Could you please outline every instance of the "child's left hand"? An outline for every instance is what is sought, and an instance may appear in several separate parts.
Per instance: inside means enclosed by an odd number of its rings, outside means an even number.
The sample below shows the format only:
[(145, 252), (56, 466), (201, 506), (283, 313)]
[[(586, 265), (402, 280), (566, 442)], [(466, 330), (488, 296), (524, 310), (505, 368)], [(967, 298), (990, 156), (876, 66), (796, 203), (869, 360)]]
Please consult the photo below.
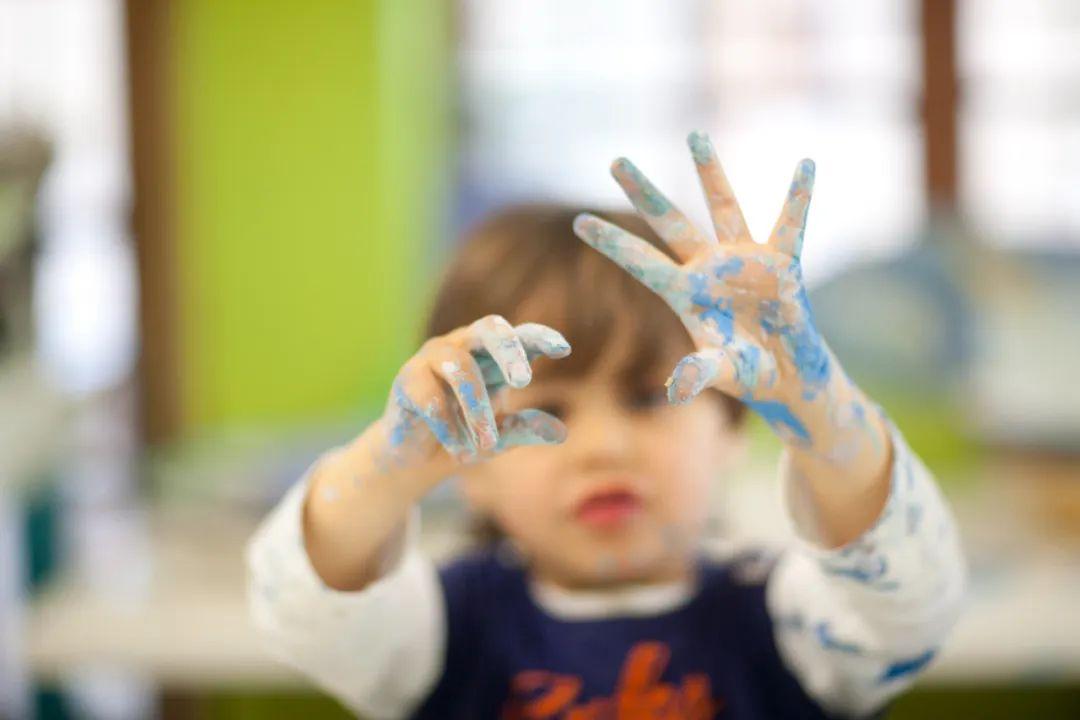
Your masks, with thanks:
[(611, 171), (637, 210), (682, 262), (677, 264), (646, 241), (588, 213), (578, 216), (573, 229), (587, 243), (610, 258), (659, 295), (676, 311), (698, 348), (679, 362), (667, 384), (670, 403), (685, 403), (710, 386), (738, 398), (760, 414), (785, 442), (833, 463), (849, 458), (868, 439), (883, 448), (881, 418), (867, 407), (869, 402), (847, 377), (816, 328), (803, 284), (800, 257), (815, 168), (810, 159), (799, 162), (780, 216), (766, 245), (752, 241), (742, 213), (706, 135), (692, 132), (688, 140), (718, 238), (702, 233), (626, 159), (616, 160)]

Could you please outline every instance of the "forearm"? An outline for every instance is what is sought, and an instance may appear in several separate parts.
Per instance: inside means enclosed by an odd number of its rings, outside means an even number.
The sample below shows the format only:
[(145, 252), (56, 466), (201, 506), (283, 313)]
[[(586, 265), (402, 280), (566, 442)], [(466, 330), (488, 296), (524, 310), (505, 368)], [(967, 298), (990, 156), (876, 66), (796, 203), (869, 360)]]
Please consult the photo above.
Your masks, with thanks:
[(896, 428), (887, 423), (892, 448), (887, 501), (866, 532), (839, 548), (830, 548), (821, 536), (818, 510), (806, 484), (794, 471), (791, 454), (786, 451), (781, 470), (786, 507), (800, 540), (797, 551), (785, 554), (769, 581), (769, 606), (782, 656), (810, 692), (828, 708), (866, 714), (909, 685), (938, 652), (961, 610), (965, 581), (965, 567), (954, 519), (931, 474), (911, 451)]
[(815, 511), (821, 542), (828, 547), (839, 547), (853, 540), (870, 528), (881, 514), (888, 498), (894, 451), (885, 419), (881, 412), (845, 374), (838, 372), (835, 380), (820, 402), (806, 407), (805, 414), (812, 444), (793, 444), (788, 446), (792, 473), (801, 483)]
[(410, 708), (427, 693), (437, 679), (445, 631), (438, 578), (434, 567), (415, 545), (419, 513), (413, 508), (403, 554), (378, 581), (357, 592), (341, 592), (329, 587), (313, 568), (303, 540), (304, 503), (313, 478), (310, 471), (288, 493), (263, 521), (247, 546), (248, 600), (253, 623), (270, 654), (310, 677), (315, 683), (367, 718), (406, 717)]
[(323, 582), (334, 590), (357, 591), (383, 575), (400, 555), (405, 538), (405, 530), (411, 508), (449, 469), (445, 460), (437, 456), (428, 461), (405, 467), (386, 462), (386, 433), (380, 419), (349, 445), (325, 455), (312, 470), (303, 515), (303, 533), (306, 550), (313, 567)]

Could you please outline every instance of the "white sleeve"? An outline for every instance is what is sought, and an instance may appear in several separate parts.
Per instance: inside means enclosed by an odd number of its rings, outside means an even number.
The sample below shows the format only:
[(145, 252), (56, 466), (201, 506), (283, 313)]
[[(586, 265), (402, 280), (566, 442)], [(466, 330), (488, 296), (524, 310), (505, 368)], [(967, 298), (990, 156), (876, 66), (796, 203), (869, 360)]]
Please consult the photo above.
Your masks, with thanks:
[(311, 565), (303, 541), (302, 514), (308, 485), (306, 476), (296, 484), (256, 531), (247, 548), (248, 600), (252, 619), (272, 654), (310, 677), (316, 684), (367, 718), (401, 718), (413, 711), (435, 685), (442, 670), (443, 652), (446, 634), (442, 594), (435, 566), (418, 550), (419, 509), (411, 511), (404, 547), (384, 576), (358, 592), (341, 592), (325, 586)]
[(889, 422), (894, 451), (890, 496), (875, 525), (854, 541), (838, 549), (824, 549), (815, 530), (813, 505), (785, 453), (780, 463), (784, 503), (797, 533), (796, 547), (782, 555), (768, 582), (766, 598), (780, 655), (808, 693), (827, 710), (860, 717), (875, 710), (913, 682), (915, 675), (931, 661), (960, 613), (967, 574), (955, 523), (948, 507), (929, 471), (907, 446), (899, 431)]

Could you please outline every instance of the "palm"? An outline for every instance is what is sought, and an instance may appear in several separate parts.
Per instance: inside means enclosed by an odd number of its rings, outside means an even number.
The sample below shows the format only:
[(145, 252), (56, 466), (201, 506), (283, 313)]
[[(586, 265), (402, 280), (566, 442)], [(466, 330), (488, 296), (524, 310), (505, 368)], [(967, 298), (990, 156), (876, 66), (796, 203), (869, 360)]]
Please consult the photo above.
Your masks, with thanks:
[(647, 220), (680, 261), (676, 262), (645, 241), (593, 215), (580, 216), (574, 226), (580, 237), (613, 260), (658, 294), (678, 313), (699, 350), (683, 359), (673, 375), (672, 401), (685, 401), (709, 384), (756, 405), (759, 410), (771, 400), (814, 397), (829, 377), (829, 354), (813, 324), (801, 276), (800, 257), (804, 226), (815, 172), (811, 161), (800, 162), (779, 219), (767, 243), (755, 243), (707, 138), (693, 133), (689, 141), (716, 232), (716, 238), (701, 232), (626, 159), (615, 162), (612, 172), (640, 214)]

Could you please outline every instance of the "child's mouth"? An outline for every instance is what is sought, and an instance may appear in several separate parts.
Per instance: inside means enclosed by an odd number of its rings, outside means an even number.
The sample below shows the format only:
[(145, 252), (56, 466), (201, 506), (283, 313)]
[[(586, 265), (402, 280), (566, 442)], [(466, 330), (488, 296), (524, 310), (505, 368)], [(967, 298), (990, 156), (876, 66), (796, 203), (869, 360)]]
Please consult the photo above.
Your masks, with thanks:
[(584, 499), (577, 507), (576, 516), (579, 521), (591, 526), (601, 528), (609, 528), (618, 526), (635, 516), (642, 508), (642, 502), (636, 494), (623, 490), (614, 490), (595, 493)]

